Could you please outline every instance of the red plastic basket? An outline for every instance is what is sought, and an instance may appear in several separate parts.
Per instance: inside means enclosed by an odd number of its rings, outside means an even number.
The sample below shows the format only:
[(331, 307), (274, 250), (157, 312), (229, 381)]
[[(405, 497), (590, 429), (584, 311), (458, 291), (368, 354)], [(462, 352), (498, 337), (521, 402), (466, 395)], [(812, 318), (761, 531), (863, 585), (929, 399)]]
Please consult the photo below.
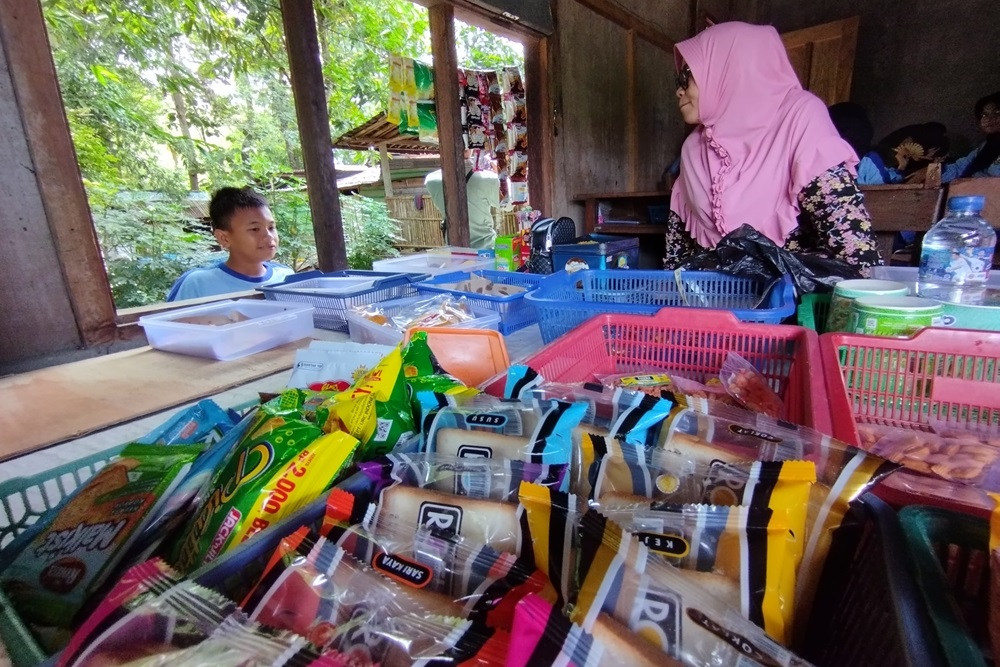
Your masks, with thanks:
[[(909, 338), (890, 338), (838, 333), (824, 334), (820, 340), (835, 438), (860, 445), (857, 425), (863, 423), (884, 425), (927, 431), (932, 418), (958, 426), (997, 423), (1000, 419), (1000, 333), (981, 331), (928, 328)], [(880, 495), (898, 505), (915, 502), (903, 483), (904, 474), (898, 473), (887, 479), (901, 478), (888, 491), (880, 486)], [(918, 498), (920, 502), (981, 512), (984, 508), (972, 506), (956, 495), (951, 502), (934, 502), (930, 496)]]
[(742, 322), (727, 311), (681, 308), (664, 308), (652, 316), (615, 314), (598, 315), (543, 348), (524, 361), (548, 380), (559, 382), (591, 381), (598, 375), (655, 367), (702, 382), (719, 372), (728, 352), (738, 353), (752, 363), (768, 380), (785, 402), (788, 421), (809, 426), (825, 433), (830, 433), (830, 417), (825, 394), (817, 334), (803, 327)]

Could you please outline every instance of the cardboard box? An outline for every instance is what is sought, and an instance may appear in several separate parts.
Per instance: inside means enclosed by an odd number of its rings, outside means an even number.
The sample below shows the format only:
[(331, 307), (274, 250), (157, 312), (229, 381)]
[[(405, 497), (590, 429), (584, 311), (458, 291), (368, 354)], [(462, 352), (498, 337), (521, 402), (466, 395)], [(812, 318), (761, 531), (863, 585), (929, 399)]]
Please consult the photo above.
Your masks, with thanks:
[(497, 237), (495, 244), (495, 266), (496, 270), (509, 271), (516, 271), (521, 265), (521, 256), (522, 240), (520, 234)]

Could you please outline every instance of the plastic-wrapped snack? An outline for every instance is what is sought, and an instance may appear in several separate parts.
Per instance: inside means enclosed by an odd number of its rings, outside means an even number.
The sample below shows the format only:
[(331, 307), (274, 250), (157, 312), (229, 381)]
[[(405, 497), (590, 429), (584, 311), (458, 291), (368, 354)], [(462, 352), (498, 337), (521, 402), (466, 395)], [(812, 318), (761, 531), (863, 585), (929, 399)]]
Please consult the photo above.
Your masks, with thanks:
[(411, 407), (403, 374), (402, 359), (400, 348), (395, 348), (375, 368), (349, 390), (336, 394), (317, 409), (317, 421), (327, 433), (341, 431), (351, 434), (361, 442), (359, 459), (367, 460), (391, 450), (400, 441), (412, 434), (415, 429)]
[(947, 481), (970, 485), (992, 491), (1000, 491), (1000, 438), (951, 427), (941, 429), (936, 433), (929, 433), (907, 429), (886, 429), (871, 446), (866, 448), (869, 452), (900, 464), (909, 470), (938, 477)]
[(612, 435), (622, 435), (630, 442), (651, 446), (656, 442), (659, 430), (673, 406), (670, 400), (649, 396), (637, 391), (622, 388), (610, 389), (598, 383), (548, 383), (530, 367), (516, 364), (509, 369), (506, 377), (505, 396), (506, 400), (517, 399), (536, 403), (554, 400), (586, 403), (587, 409), (576, 432), (605, 432)]
[(456, 536), (444, 537), (423, 528), (398, 523), (383, 517), (369, 526), (353, 525), (337, 520), (338, 506), (330, 506), (321, 532), (353, 556), (401, 585), (446, 594), (464, 607), (462, 617), (481, 620), (490, 626), (510, 629), (513, 606), (524, 595), (542, 589), (545, 579), (540, 572), (511, 554), (498, 551)]
[(214, 592), (190, 582), (182, 582), (157, 595), (148, 597), (128, 613), (105, 627), (82, 647), (75, 658), (64, 663), (69, 667), (100, 667), (129, 664), (142, 659), (196, 645), (206, 640), (237, 609), (235, 604)]
[(430, 429), (430, 425), (438, 410), (446, 407), (460, 404), (478, 395), (480, 390), (466, 386), (443, 369), (427, 343), (427, 331), (414, 331), (401, 351), (403, 375), (411, 393), (411, 402), (414, 422), (423, 446), (423, 438)]
[(382, 490), (379, 497), (376, 521), (382, 518), (416, 527), (424, 527), (432, 532), (447, 537), (458, 535), (475, 542), (483, 543), (497, 550), (517, 554), (520, 546), (519, 542), (520, 532), (518, 517), (518, 505), (502, 501), (487, 500), (458, 496), (429, 489), (398, 484)]
[(683, 411), (674, 416), (663, 447), (676, 454), (704, 459), (709, 458), (724, 461), (744, 460), (750, 456), (762, 460), (798, 459), (812, 461), (816, 467), (816, 481), (811, 490), (806, 523), (806, 540), (797, 583), (796, 603), (798, 616), (805, 617), (811, 612), (816, 586), (821, 576), (834, 530), (842, 524), (850, 503), (898, 468), (898, 464), (889, 462), (806, 427), (798, 426), (759, 414), (712, 405), (708, 415), (691, 410)]
[(169, 561), (181, 571), (186, 572), (212, 560), (313, 500), (333, 483), (352, 460), (359, 442), (348, 434), (339, 432), (323, 435), (315, 424), (270, 413), (262, 408), (248, 433), (212, 477), (209, 493), (174, 545)]
[(211, 444), (221, 439), (236, 423), (230, 414), (210, 399), (205, 399), (188, 408), (178, 412), (162, 425), (136, 441), (142, 444), (172, 445), (177, 444)]
[(80, 650), (102, 631), (115, 623), (149, 598), (163, 593), (181, 582), (181, 577), (161, 559), (154, 559), (135, 566), (127, 571), (74, 633), (68, 645), (59, 654), (59, 667), (64, 667), (72, 662), (79, 654)]
[(561, 492), (535, 484), (522, 483), (519, 496), (524, 518), (527, 525), (528, 535), (521, 538), (529, 544), (521, 544), (521, 556), (526, 559), (531, 556), (536, 567), (546, 575), (554, 590), (547, 590), (542, 593), (550, 600), (570, 600), (576, 572), (575, 556), (573, 551), (577, 513), (577, 500), (574, 495)]
[(178, 445), (170, 446), (130, 444), (124, 448), (119, 457), (100, 470), (84, 484), (61, 506), (47, 513), (28, 531), (19, 536), (4, 552), (15, 554), (0, 574), (3, 586), (24, 619), (41, 626), (70, 627), (75, 614), (102, 585), (121, 560), (145, 523), (167, 497), (202, 449), (203, 445)]
[(287, 384), (289, 388), (309, 389), (315, 391), (344, 391), (360, 379), (378, 364), (380, 360), (392, 350), (391, 346), (350, 342), (332, 342), (322, 341), (325, 345), (317, 346), (320, 341), (314, 341), (309, 348), (297, 350), (291, 375)]
[[(646, 546), (650, 552), (659, 555), (684, 572), (696, 572), (696, 581), (706, 572), (723, 578), (739, 589), (740, 608), (744, 616), (766, 630), (770, 636), (785, 644), (791, 639), (785, 627), (794, 617), (794, 582), (784, 578), (784, 568), (793, 566), (788, 562), (793, 543), (788, 540), (789, 526), (786, 517), (765, 507), (692, 505), (668, 505), (646, 510), (615, 510), (601, 512), (607, 519), (615, 522)], [(584, 516), (583, 529), (601, 534), (603, 527), (600, 515), (591, 510)]]
[(749, 362), (738, 354), (729, 352), (720, 372), (720, 377), (728, 392), (750, 410), (762, 413), (774, 418), (780, 418), (784, 416), (784, 405), (777, 393), (769, 386), (766, 378)]
[(710, 378), (704, 383), (674, 375), (673, 379), (675, 400), (681, 406), (699, 409), (706, 409), (710, 404), (715, 403), (732, 407), (743, 408), (742, 404), (728, 392), (719, 378)]
[(455, 615), (461, 613), (461, 606), (445, 595), (415, 588), (403, 588), (360, 563), (337, 545), (303, 527), (281, 541), (257, 585), (242, 602), (241, 606), (251, 619), (269, 626), (289, 630), (305, 637), (321, 648), (334, 647), (341, 651), (358, 650), (357, 643), (366, 647), (366, 656), (377, 661), (387, 648), (384, 638), (370, 638), (370, 626), (385, 624), (389, 619), (411, 613), (423, 615), (436, 614)]
[(650, 368), (624, 373), (602, 374), (596, 378), (604, 386), (612, 389), (621, 388), (637, 391), (659, 398), (670, 392), (675, 391), (672, 375), (668, 374), (661, 369)]
[(435, 454), (390, 454), (377, 461), (361, 464), (360, 468), (366, 471), (372, 479), (391, 479), (409, 486), (428, 488), (473, 498), (507, 501), (516, 501), (519, 486), (524, 480), (562, 489), (567, 483), (568, 465), (551, 465), (504, 459), (451, 457)]
[(639, 638), (626, 627), (604, 613), (599, 613), (592, 628), (593, 634), (586, 632), (539, 595), (529, 595), (517, 604), (507, 665), (511, 667), (615, 667), (619, 665), (629, 665), (633, 667), (681, 667), (682, 663), (667, 656)]
[(601, 612), (608, 614), (667, 655), (687, 665), (736, 665), (795, 666), (807, 664), (769, 637), (758, 627), (742, 616), (739, 611), (740, 598), (722, 578), (708, 573), (694, 582), (693, 572), (683, 573), (659, 559), (650, 557), (646, 547), (611, 521), (604, 521), (599, 535), (593, 530), (584, 530), (581, 536), (580, 576), (582, 584), (572, 609), (571, 618), (591, 633)]
[(462, 458), (504, 458), (539, 463), (569, 465), (571, 458), (572, 444), (572, 431), (584, 416), (587, 408), (585, 404), (553, 400), (545, 402), (540, 401), (534, 406), (517, 403), (500, 403), (493, 398), (468, 401), (461, 407), (444, 408), (438, 412), (427, 437), (427, 450), (447, 456), (456, 456)]
[(462, 297), (457, 298), (446, 294), (440, 294), (423, 300), (417, 301), (401, 310), (390, 318), (391, 325), (395, 328), (402, 331), (411, 328), (427, 328), (452, 326), (473, 320), (475, 316), (466, 298)]

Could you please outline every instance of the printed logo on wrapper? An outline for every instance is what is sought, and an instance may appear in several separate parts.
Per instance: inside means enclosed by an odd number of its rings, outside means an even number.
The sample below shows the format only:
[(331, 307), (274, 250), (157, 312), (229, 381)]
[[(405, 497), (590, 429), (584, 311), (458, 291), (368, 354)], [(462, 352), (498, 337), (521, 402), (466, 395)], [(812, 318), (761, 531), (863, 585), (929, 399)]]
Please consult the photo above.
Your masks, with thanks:
[(681, 632), (681, 599), (674, 593), (660, 589), (646, 588), (641, 604), (634, 609), (629, 627), (636, 633), (672, 657), (679, 658), (679, 652)]
[(734, 424), (730, 424), (728, 428), (734, 434), (763, 440), (772, 443), (779, 444), (783, 442), (782, 439), (758, 430)]
[(709, 470), (704, 482), (703, 501), (715, 505), (737, 505), (741, 499), (748, 480), (746, 472), (724, 462), (715, 460), (711, 462)]
[(485, 426), (495, 428), (501, 428), (507, 423), (508, 419), (505, 415), (492, 413), (475, 413), (464, 416), (466, 424), (473, 426)]
[(432, 571), (429, 567), (399, 555), (382, 552), (376, 555), (372, 560), (372, 567), (383, 574), (410, 587), (423, 588), (432, 581)]
[(490, 447), (471, 445), (461, 445), (457, 451), (458, 458), (474, 458), (489, 459), (493, 458), (493, 451)]
[(687, 540), (681, 536), (647, 532), (639, 532), (634, 535), (643, 544), (652, 551), (658, 552), (671, 557), (681, 558), (687, 555), (690, 550), (690, 545)]
[(66, 594), (75, 588), (81, 581), (87, 570), (86, 566), (82, 560), (72, 557), (64, 557), (49, 565), (40, 572), (39, 583), (45, 588), (58, 594)]
[(423, 526), (434, 532), (448, 536), (451, 535), (460, 534), (463, 515), (463, 509), (459, 506), (443, 504), (425, 501), (420, 506), (418, 512), (418, 525)]

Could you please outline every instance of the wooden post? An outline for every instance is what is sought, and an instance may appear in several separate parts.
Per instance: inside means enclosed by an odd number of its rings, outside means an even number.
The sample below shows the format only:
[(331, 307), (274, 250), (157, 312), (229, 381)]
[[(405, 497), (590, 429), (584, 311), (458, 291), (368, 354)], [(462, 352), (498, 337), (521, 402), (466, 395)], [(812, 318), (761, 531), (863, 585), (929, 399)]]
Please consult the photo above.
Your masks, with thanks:
[(447, 238), (450, 245), (469, 248), (470, 241), (465, 170), (457, 73), (458, 65), (454, 31), (454, 10), (451, 5), (442, 2), (429, 8), (432, 52), (433, 57), (435, 101), (442, 170)]
[(541, 211), (547, 216), (555, 215), (553, 208), (554, 201), (552, 175), (556, 173), (554, 167), (553, 146), (556, 129), (555, 120), (556, 111), (552, 91), (551, 73), (556, 69), (550, 66), (551, 37), (525, 41), (525, 82), (530, 91), (526, 97), (529, 139), (528, 148), (528, 174), (529, 198), (532, 208)]
[[(83, 186), (59, 89), (40, 2), (33, 0), (5, 3), (0, 10), (0, 42), (6, 54), (6, 64), (14, 90), (8, 92), (20, 110), (24, 133), (33, 164), (16, 165), (33, 173), (59, 263), (49, 269), (64, 276), (66, 294), (43, 291), (53, 283), (35, 284), (30, 281), (31, 275), (18, 275), (23, 284), (15, 283), (13, 274), (7, 276), (22, 292), (32, 292), (41, 310), (65, 297), (69, 302), (81, 341), (88, 346), (113, 340), (116, 334), (115, 309), (85, 190)], [(16, 220), (11, 229), (4, 229), (5, 242), (16, 243), (22, 226), (45, 224), (46, 219)], [(55, 338), (56, 322), (34, 333), (41, 340), (50, 339), (48, 352), (58, 348)], [(33, 317), (26, 317), (19, 325), (28, 327)], [(37, 252), (38, 248), (24, 247), (22, 252)], [(17, 314), (4, 313), (12, 322)]]
[(391, 170), (386, 142), (379, 143), (380, 160), (380, 164), (385, 194), (386, 198), (394, 196), (391, 175)]
[(309, 200), (317, 249), (319, 268), (323, 271), (343, 270), (348, 268), (329, 121), (327, 103), (312, 0), (280, 0), (295, 105), (303, 154)]

